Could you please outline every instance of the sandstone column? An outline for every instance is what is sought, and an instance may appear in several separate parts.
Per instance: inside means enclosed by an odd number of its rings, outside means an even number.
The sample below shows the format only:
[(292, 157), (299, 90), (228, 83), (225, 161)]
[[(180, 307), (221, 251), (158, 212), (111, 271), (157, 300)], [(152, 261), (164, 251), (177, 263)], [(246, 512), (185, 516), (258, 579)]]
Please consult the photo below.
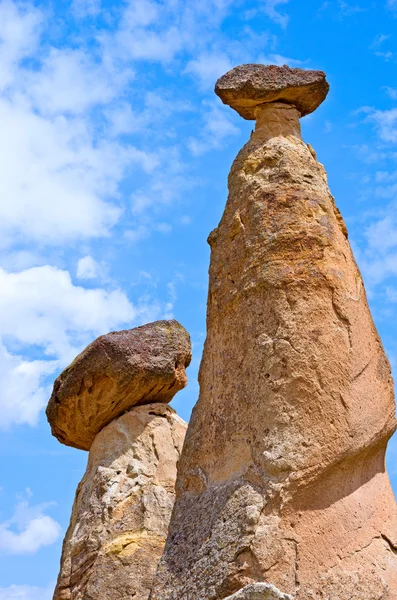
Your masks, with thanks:
[(329, 91), (323, 72), (258, 65), (244, 65), (231, 70), (217, 82), (216, 93), (246, 119), (256, 119), (256, 130), (235, 160), (229, 178), (229, 197), (219, 227), (210, 234), (211, 256), (207, 320), (207, 336), (200, 372), (200, 396), (189, 425), (178, 473), (176, 501), (165, 548), (152, 591), (151, 600), (257, 600), (261, 599), (330, 600), (397, 600), (397, 510), (384, 463), (386, 445), (397, 425), (390, 367), (369, 311), (363, 284), (348, 241), (346, 227), (330, 193), (324, 169), (313, 151), (301, 138), (299, 118), (315, 110)]
[(191, 358), (189, 334), (175, 321), (160, 321), (127, 331), (110, 333), (97, 339), (84, 350), (56, 381), (47, 411), (53, 433), (62, 443), (90, 451), (86, 473), (78, 486), (70, 524), (64, 541), (60, 572), (53, 600), (105, 600), (147, 599), (159, 559), (163, 550), (174, 500), (176, 470), (187, 426), (167, 404), (178, 390), (184, 387), (187, 381), (185, 370)]

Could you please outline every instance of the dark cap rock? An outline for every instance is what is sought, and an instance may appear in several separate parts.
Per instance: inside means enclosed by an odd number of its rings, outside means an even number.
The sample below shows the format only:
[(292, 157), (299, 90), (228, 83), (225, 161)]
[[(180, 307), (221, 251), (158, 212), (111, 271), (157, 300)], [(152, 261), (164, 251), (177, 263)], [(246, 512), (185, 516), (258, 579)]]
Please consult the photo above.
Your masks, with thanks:
[(223, 103), (232, 107), (245, 119), (252, 120), (256, 118), (255, 110), (258, 105), (271, 102), (282, 102), (294, 105), (303, 116), (313, 112), (323, 101), (328, 93), (329, 87), (324, 71), (290, 68), (286, 65), (282, 66), (255, 64), (245, 64), (234, 68), (218, 79), (215, 88), (215, 92), (221, 99)]
[(107, 424), (136, 405), (158, 402), (169, 403), (175, 394), (187, 384), (185, 368), (191, 363), (191, 345), (189, 333), (175, 320), (159, 321), (129, 330), (109, 333), (98, 338), (87, 347), (61, 374), (56, 380), (46, 413), (54, 436), (63, 444), (85, 450), (89, 450), (96, 435)]

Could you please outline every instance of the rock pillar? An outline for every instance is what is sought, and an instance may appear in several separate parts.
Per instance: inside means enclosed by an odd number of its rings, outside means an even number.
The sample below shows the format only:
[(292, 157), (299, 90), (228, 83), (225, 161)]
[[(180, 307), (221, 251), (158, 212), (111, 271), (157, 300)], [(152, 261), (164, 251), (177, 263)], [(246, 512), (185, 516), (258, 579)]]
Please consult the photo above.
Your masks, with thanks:
[(200, 372), (200, 396), (190, 422), (178, 472), (177, 495), (167, 541), (150, 598), (154, 600), (294, 599), (299, 600), (395, 600), (397, 596), (397, 509), (384, 464), (386, 445), (396, 426), (393, 384), (389, 365), (368, 308), (363, 282), (350, 248), (346, 227), (328, 188), (325, 171), (312, 150), (301, 138), (299, 117), (315, 109), (328, 93), (324, 73), (258, 65), (244, 65), (229, 72), (217, 82), (216, 92), (245, 118), (256, 119), (256, 130), (237, 157), (230, 172), (228, 201), (219, 226), (210, 234), (211, 255), (207, 319), (207, 336)]
[(158, 562), (163, 550), (174, 501), (176, 469), (186, 430), (186, 424), (169, 406), (162, 404), (151, 404), (135, 408), (113, 421), (98, 433), (90, 449), (87, 470), (77, 489), (70, 525), (64, 540), (60, 573), (53, 600), (122, 600), (133, 598), (144, 600), (148, 597)]
[(159, 558), (162, 554), (174, 501), (176, 470), (187, 426), (167, 404), (178, 390), (184, 387), (187, 381), (185, 370), (191, 359), (190, 338), (185, 329), (175, 321), (159, 321), (135, 329), (107, 334), (91, 343), (56, 380), (47, 411), (52, 430), (61, 443), (89, 450), (87, 470), (77, 490), (70, 523), (63, 545), (60, 572), (53, 600), (147, 600)]

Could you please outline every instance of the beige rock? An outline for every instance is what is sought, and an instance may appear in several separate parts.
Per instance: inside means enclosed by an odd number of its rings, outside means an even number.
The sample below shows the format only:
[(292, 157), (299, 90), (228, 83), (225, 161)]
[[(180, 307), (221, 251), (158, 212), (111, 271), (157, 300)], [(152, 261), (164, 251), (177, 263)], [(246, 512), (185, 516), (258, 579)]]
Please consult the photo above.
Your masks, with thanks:
[(385, 448), (396, 426), (393, 384), (389, 365), (368, 308), (363, 282), (349, 246), (346, 227), (329, 191), (324, 168), (301, 138), (298, 109), (283, 103), (268, 103), (256, 108), (257, 129), (236, 158), (229, 177), (229, 197), (219, 227), (210, 234), (211, 256), (206, 341), (200, 372), (200, 396), (190, 422), (178, 472), (177, 496), (167, 541), (152, 591), (151, 600), (210, 600), (259, 597), (251, 594), (250, 584), (267, 583), (298, 600), (397, 600), (397, 508), (385, 468)]
[(224, 600), (292, 600), (292, 596), (281, 593), (279, 590), (270, 584), (260, 583), (256, 583), (248, 585), (241, 590)]
[(86, 473), (78, 487), (69, 528), (64, 541), (60, 573), (53, 600), (106, 600), (147, 599), (158, 561), (162, 553), (174, 500), (174, 488), (177, 464), (185, 435), (186, 425), (169, 406), (162, 404), (151, 404), (134, 408), (108, 425), (96, 436), (90, 451)]
[(113, 332), (98, 338), (83, 351), (63, 372), (55, 381), (53, 392), (47, 408), (47, 415), (53, 434), (63, 444), (86, 450), (89, 450), (96, 435), (103, 427), (135, 405), (153, 402), (170, 402), (177, 391), (185, 387), (187, 380), (185, 369), (191, 362), (191, 347), (189, 334), (176, 320), (153, 322), (127, 331)]

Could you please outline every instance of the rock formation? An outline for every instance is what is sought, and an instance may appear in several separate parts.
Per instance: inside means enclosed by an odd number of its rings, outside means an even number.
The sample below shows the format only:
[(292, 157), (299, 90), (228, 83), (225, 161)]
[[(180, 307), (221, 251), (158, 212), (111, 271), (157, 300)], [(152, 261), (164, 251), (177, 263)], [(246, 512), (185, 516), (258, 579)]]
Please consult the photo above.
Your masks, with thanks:
[(323, 101), (329, 88), (323, 72), (258, 65), (244, 65), (229, 72), (217, 82), (216, 93), (247, 119), (256, 118), (256, 129), (232, 165), (227, 204), (219, 226), (210, 235), (211, 256), (206, 341), (200, 372), (200, 397), (193, 412), (179, 466), (174, 509), (167, 541), (152, 590), (150, 600), (321, 600), (397, 600), (397, 509), (384, 464), (385, 447), (396, 426), (391, 370), (368, 308), (362, 279), (351, 252), (346, 227), (329, 190), (326, 175), (313, 150), (301, 138), (299, 117), (312, 111)]
[(189, 334), (175, 321), (159, 321), (132, 330), (108, 334), (95, 340), (56, 380), (47, 413), (53, 432), (62, 443), (90, 450), (86, 473), (78, 486), (70, 524), (63, 545), (61, 568), (53, 600), (104, 600), (147, 599), (159, 559), (163, 550), (174, 500), (176, 469), (187, 426), (166, 403), (187, 383), (185, 369), (191, 359)]
[(53, 392), (47, 408), (47, 417), (50, 423), (53, 435), (62, 443), (80, 449), (89, 450), (96, 435), (104, 426), (137, 404), (147, 404), (153, 402), (170, 402), (176, 392), (185, 387), (187, 381), (185, 368), (190, 363), (191, 355), (190, 338), (185, 329), (175, 321), (160, 321), (125, 331), (113, 332), (98, 338), (85, 349), (55, 381)]

